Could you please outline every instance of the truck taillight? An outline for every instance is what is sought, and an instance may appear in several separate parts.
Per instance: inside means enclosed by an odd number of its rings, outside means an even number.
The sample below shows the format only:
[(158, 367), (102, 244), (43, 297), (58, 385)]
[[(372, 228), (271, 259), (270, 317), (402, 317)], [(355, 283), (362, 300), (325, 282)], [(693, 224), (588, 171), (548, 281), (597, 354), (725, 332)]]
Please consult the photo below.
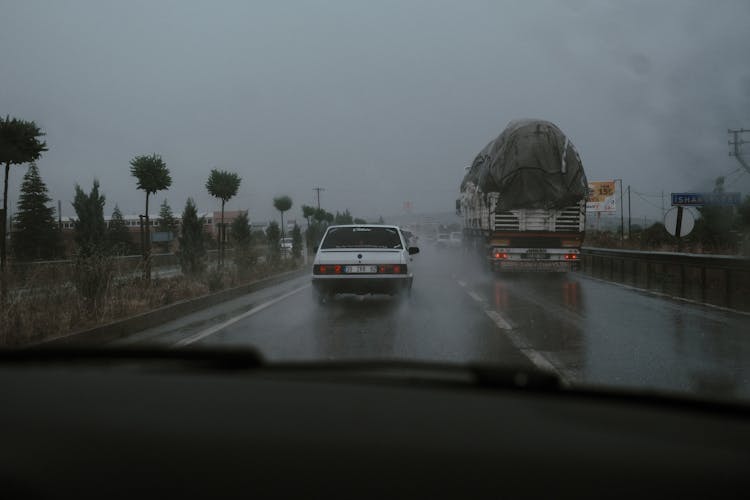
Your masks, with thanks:
[(564, 257), (565, 260), (578, 260), (578, 254), (565, 254)]
[(508, 258), (508, 254), (503, 252), (497, 251), (495, 251), (493, 255), (494, 258), (497, 259), (506, 259)]

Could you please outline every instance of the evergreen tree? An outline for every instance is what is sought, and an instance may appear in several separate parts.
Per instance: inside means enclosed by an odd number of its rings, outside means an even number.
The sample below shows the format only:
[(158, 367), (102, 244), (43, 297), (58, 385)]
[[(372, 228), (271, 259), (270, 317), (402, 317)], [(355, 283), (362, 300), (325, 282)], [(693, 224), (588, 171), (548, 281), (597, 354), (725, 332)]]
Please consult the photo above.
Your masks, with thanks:
[(337, 224), (353, 224), (353, 218), (347, 208), (343, 213), (336, 212), (334, 223)]
[(8, 191), (10, 166), (33, 162), (40, 158), (42, 152), (47, 151), (46, 143), (39, 139), (45, 135), (33, 121), (26, 121), (6, 116), (5, 120), (0, 118), (0, 161), (4, 166), (3, 202), (0, 220), (0, 271), (5, 270), (6, 257), (7, 213)]
[(296, 258), (300, 258), (302, 253), (302, 237), (301, 230), (299, 225), (295, 224), (292, 231), (292, 255)]
[(14, 218), (16, 229), (12, 235), (12, 242), (14, 253), (19, 260), (29, 260), (55, 257), (59, 252), (60, 240), (54, 208), (47, 206), (51, 199), (48, 195), (46, 186), (40, 177), (38, 169), (35, 163), (31, 163), (29, 168), (23, 179), (20, 196), (17, 206), (17, 212)]
[(268, 226), (265, 233), (268, 247), (269, 258), (271, 262), (277, 262), (280, 257), (280, 244), (281, 232), (279, 226), (279, 224), (274, 221), (268, 224)]
[(251, 268), (256, 262), (257, 258), (253, 249), (253, 236), (251, 232), (250, 225), (247, 212), (244, 212), (235, 218), (230, 227), (230, 235), (234, 248), (234, 259), (235, 265), (241, 277), (247, 277)]
[(85, 257), (104, 252), (106, 244), (106, 225), (103, 211), (105, 203), (105, 196), (99, 193), (99, 182), (95, 179), (91, 190), (88, 196), (76, 183), (74, 200), (72, 204), (77, 217), (74, 228), (74, 238), (78, 247), (80, 256)]
[(127, 226), (119, 208), (116, 204), (112, 214), (107, 233), (107, 240), (110, 253), (121, 255), (127, 255), (132, 254), (134, 250), (133, 246), (133, 242), (130, 231)]
[(188, 198), (182, 216), (182, 228), (179, 240), (180, 249), (179, 254), (179, 260), (183, 274), (194, 276), (199, 275), (205, 270), (206, 264), (206, 253), (204, 227), (205, 222), (203, 217), (198, 217), (195, 204), (192, 198)]
[[(737, 232), (739, 228), (740, 218), (735, 217), (734, 207), (716, 206), (704, 206), (697, 209), (701, 217), (695, 222), (695, 227), (687, 239), (699, 243), (704, 249), (712, 252), (734, 251), (738, 243)], [(717, 177), (713, 193), (718, 194), (724, 193), (725, 177)]]
[(179, 225), (177, 220), (174, 216), (171, 207), (166, 198), (160, 206), (158, 232), (165, 233), (171, 233), (171, 236), (169, 240), (161, 243), (162, 250), (166, 252), (170, 251), (170, 243), (177, 231)]

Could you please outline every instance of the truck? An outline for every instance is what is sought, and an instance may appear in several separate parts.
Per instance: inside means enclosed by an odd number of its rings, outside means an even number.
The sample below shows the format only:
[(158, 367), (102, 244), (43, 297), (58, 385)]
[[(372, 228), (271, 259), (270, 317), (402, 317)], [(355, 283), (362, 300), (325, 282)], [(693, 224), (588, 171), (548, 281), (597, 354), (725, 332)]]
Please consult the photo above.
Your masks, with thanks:
[(584, 239), (586, 206), (588, 195), (588, 184), (579, 154), (569, 138), (554, 124), (547, 120), (513, 120), (500, 134), (478, 153), (466, 171), (460, 187), (460, 197), (456, 202), (456, 212), (464, 218), (464, 244), (482, 256), (493, 271), (565, 272), (578, 269), (580, 262), (580, 249)]

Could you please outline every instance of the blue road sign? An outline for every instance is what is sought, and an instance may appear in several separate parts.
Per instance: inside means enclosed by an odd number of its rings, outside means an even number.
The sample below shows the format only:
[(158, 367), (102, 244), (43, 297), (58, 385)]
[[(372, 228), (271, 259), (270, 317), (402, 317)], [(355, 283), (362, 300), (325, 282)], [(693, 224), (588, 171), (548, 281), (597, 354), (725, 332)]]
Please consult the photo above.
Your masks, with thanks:
[(732, 192), (728, 193), (671, 193), (671, 204), (674, 206), (737, 206), (741, 203), (741, 194), (738, 192)]

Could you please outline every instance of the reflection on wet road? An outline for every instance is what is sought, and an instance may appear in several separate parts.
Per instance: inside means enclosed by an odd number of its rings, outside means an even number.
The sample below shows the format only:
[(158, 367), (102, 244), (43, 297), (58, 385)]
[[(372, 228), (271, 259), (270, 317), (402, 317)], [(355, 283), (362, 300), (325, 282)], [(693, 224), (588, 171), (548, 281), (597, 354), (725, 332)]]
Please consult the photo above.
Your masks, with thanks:
[(571, 382), (695, 392), (714, 397), (739, 397), (750, 400), (750, 317), (655, 296), (577, 275), (493, 275), (459, 252), (440, 251), (427, 247), (414, 260), (415, 283), (412, 298), (339, 296), (331, 303), (319, 305), (312, 298), (308, 277), (293, 280), (132, 336), (120, 343), (148, 342), (234, 346), (254, 345), (270, 360), (384, 359), (461, 362), (485, 362), (552, 369)]

